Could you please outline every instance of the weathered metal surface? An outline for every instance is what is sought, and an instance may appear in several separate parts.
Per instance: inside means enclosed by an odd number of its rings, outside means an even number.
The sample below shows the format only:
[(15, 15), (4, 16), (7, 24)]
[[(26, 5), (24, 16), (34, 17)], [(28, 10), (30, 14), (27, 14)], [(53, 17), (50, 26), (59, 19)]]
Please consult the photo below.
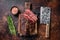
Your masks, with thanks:
[(51, 8), (47, 7), (41, 7), (40, 10), (40, 24), (50, 24), (50, 20)]

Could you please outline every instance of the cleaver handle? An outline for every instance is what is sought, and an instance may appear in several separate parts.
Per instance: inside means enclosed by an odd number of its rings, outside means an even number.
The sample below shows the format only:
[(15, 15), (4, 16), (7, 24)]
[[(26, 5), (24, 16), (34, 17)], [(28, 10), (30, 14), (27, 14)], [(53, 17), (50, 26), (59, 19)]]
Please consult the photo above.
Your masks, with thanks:
[(49, 28), (50, 30), (49, 24), (46, 24), (46, 32), (45, 37), (48, 38), (49, 38)]

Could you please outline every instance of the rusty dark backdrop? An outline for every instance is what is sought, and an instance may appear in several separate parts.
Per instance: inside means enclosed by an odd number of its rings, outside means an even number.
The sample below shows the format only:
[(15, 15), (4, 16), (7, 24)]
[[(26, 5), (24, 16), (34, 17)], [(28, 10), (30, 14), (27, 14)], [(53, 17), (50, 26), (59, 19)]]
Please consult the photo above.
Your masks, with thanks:
[[(60, 0), (30, 0), (31, 4), (32, 2), (32, 8), (33, 6), (32, 11), (34, 11), (38, 16), (39, 19), (39, 10), (41, 6), (47, 6), (52, 8), (51, 19), (51, 25), (50, 36), (49, 40), (56, 40), (60, 40)], [(3, 23), (2, 20), (4, 17), (3, 16), (7, 14), (8, 13), (9, 13), (11, 7), (14, 6), (14, 5), (19, 7), (19, 10), (20, 8), (23, 13), (24, 7), (24, 2), (27, 0), (0, 0), (0, 40), (19, 40), (20, 39), (16, 36), (12, 36), (12, 39), (10, 37), (6, 32), (5, 30), (6, 30), (4, 25), (3, 27)], [(44, 35), (45, 35), (45, 25), (41, 25), (38, 23), (39, 24), (38, 27), (38, 34), (35, 39), (32, 40), (47, 40), (49, 39), (46, 39)], [(4, 21), (4, 20), (3, 19), (3, 21)], [(39, 20), (38, 19), (38, 21), (39, 21)], [(5, 35), (5, 33), (6, 33), (6, 34)]]

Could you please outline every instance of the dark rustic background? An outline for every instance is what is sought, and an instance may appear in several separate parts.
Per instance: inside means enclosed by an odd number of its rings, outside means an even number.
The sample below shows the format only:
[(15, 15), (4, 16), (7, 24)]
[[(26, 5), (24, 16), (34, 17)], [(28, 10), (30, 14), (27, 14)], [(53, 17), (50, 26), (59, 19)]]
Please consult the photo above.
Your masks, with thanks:
[[(37, 37), (32, 40), (60, 40), (60, 0), (30, 0), (31, 4), (32, 2), (32, 8), (33, 6), (32, 11), (34, 11), (38, 16), (39, 19), (39, 10), (41, 6), (47, 6), (52, 8), (51, 19), (51, 25), (50, 34), (50, 38), (46, 39), (44, 35), (45, 35), (45, 25), (41, 24), (41, 26), (38, 22), (38, 35), (36, 36)], [(4, 26), (6, 26), (5, 21), (6, 20), (4, 16), (5, 15), (9, 13), (11, 7), (14, 6), (14, 5), (19, 7), (19, 10), (20, 8), (23, 13), (24, 7), (24, 2), (27, 0), (0, 0), (0, 40), (20, 40), (20, 38), (16, 36), (10, 36), (6, 31), (7, 28)], [(25, 40), (27, 40), (26, 38)], [(38, 19), (38, 21), (39, 21), (39, 20)]]

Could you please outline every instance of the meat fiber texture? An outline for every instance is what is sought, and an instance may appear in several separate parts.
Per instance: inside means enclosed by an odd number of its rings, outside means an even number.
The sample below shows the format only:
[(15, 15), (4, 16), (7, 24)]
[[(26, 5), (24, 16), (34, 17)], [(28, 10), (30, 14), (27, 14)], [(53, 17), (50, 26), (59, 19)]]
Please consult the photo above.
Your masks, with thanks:
[(34, 14), (31, 10), (27, 9), (26, 9), (23, 15), (24, 15), (25, 18), (29, 20), (33, 23), (37, 21), (37, 15)]

